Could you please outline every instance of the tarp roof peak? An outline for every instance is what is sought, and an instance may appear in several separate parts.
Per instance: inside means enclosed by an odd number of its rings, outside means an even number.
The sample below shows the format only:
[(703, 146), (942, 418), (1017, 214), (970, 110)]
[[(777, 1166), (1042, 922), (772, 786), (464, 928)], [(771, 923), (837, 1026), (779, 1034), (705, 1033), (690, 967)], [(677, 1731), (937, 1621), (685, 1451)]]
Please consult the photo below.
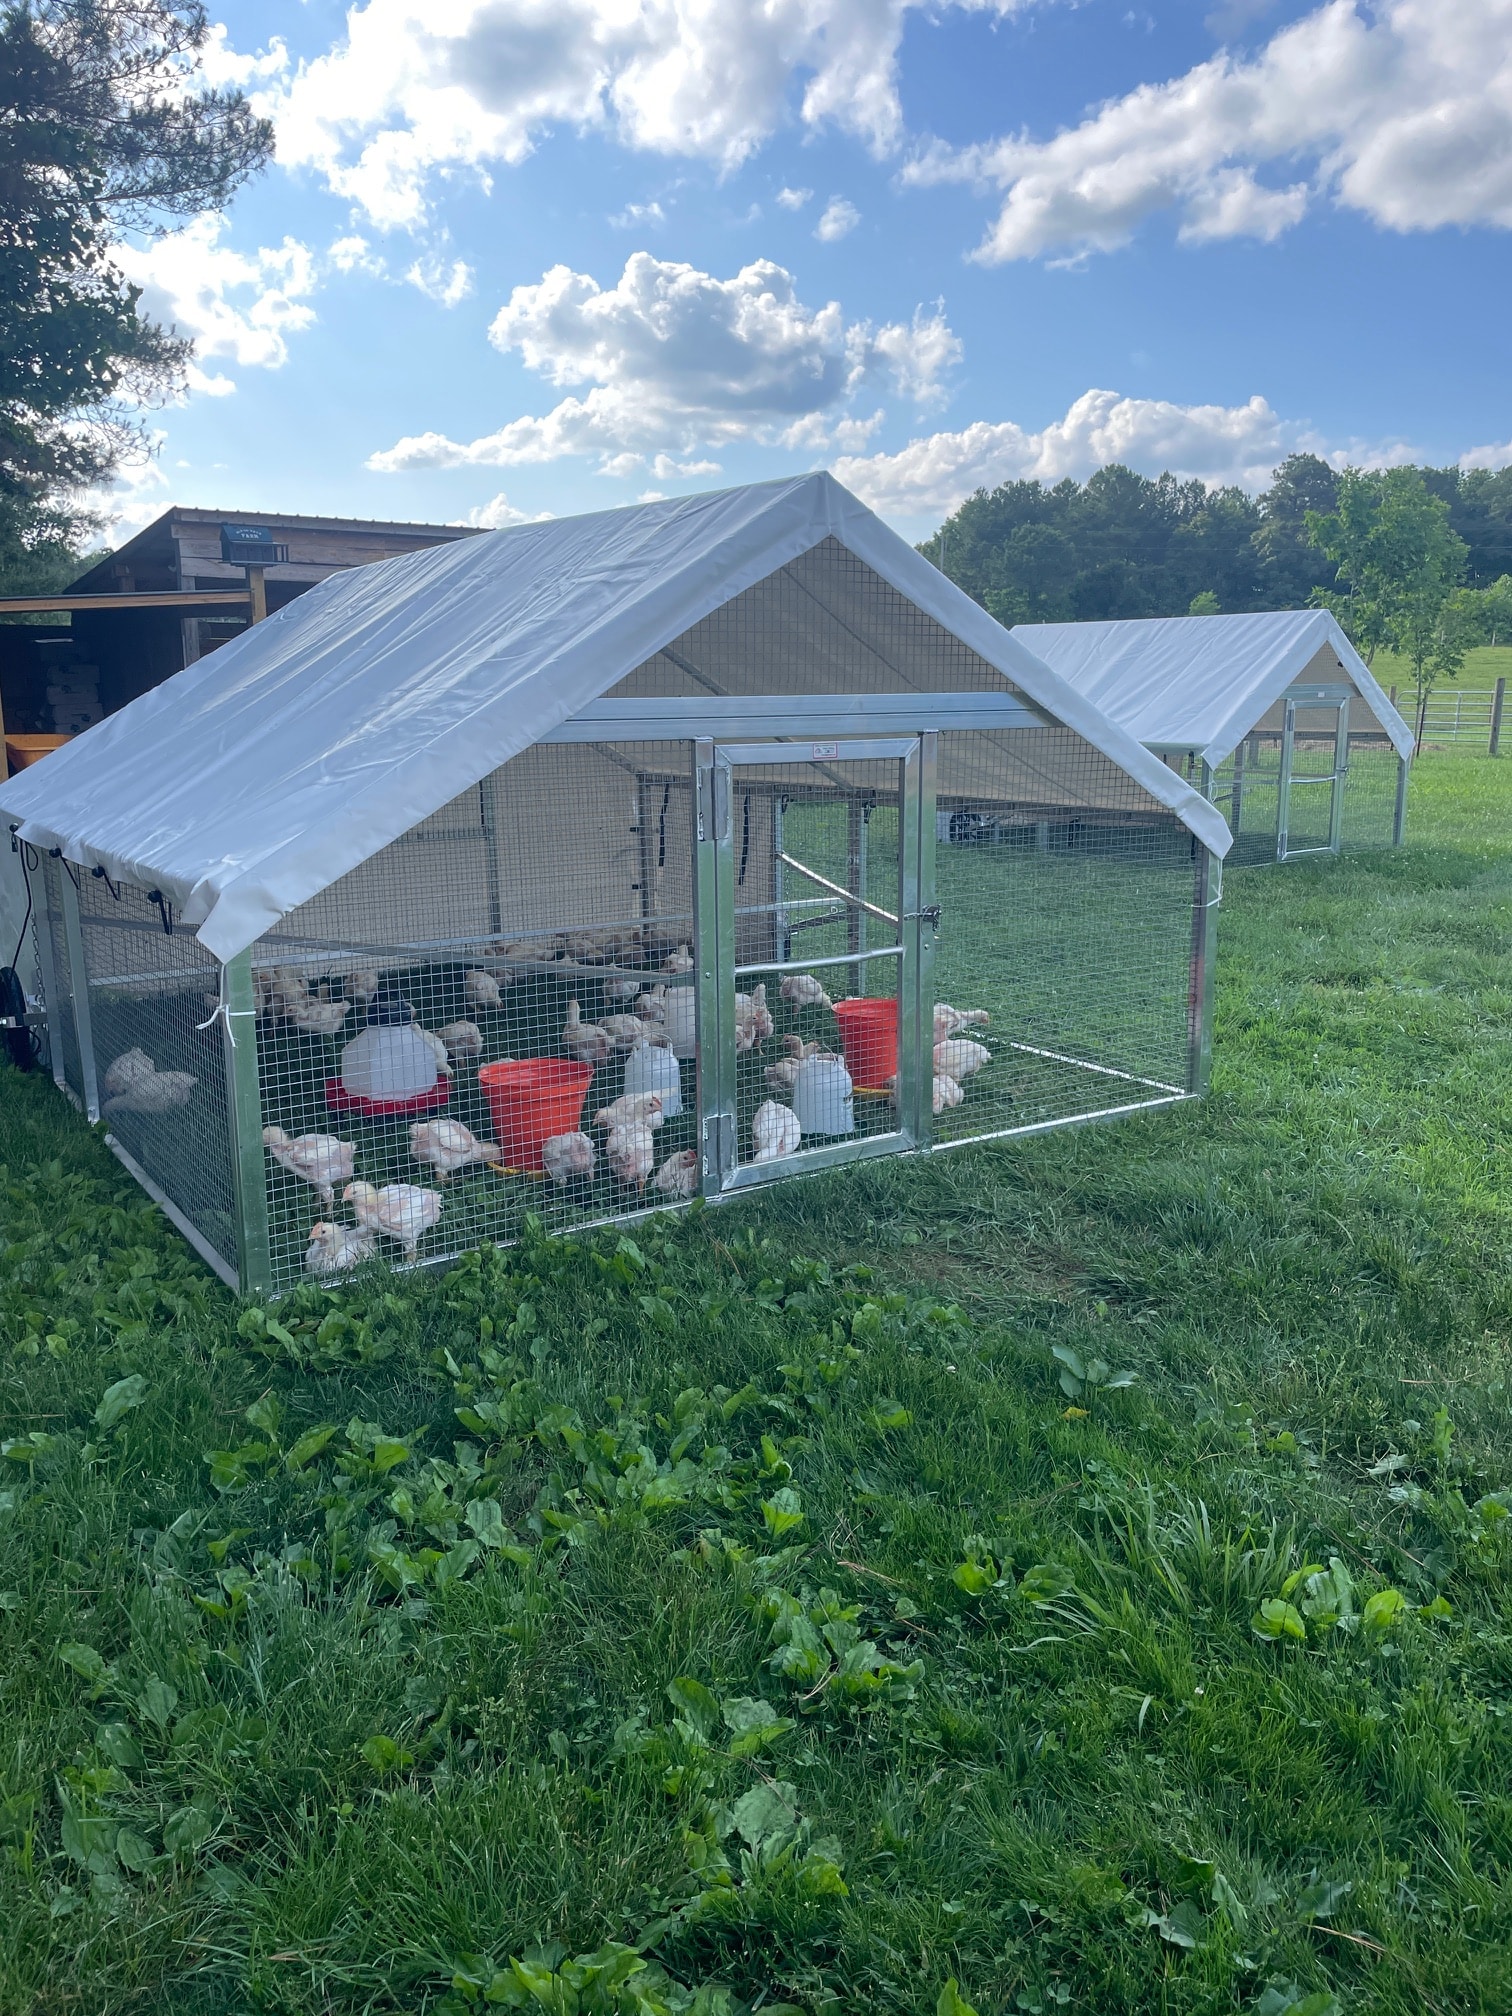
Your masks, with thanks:
[(0, 787), (0, 812), (19, 823), (22, 837), (142, 886), (162, 888), (213, 955), (225, 960), (252, 944), (281, 918), (570, 717), (707, 615), (830, 536), (1119, 766), (1220, 855), (1230, 840), (1218, 811), (1076, 694), (826, 472), (623, 509), (533, 523), (340, 572)]
[(1215, 769), (1324, 648), (1331, 648), (1342, 671), (1402, 757), (1412, 756), (1412, 733), (1329, 610), (1316, 609), (1046, 624), (1019, 624), (1012, 634), (1110, 718), (1149, 746), (1193, 749)]

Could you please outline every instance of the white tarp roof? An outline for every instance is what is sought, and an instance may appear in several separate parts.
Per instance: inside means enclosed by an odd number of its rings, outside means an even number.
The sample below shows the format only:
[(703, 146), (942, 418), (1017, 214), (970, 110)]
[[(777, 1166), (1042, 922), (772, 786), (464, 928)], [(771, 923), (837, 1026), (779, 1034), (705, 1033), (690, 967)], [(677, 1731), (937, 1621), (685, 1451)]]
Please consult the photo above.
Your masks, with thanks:
[(0, 810), (29, 841), (168, 896), (208, 950), (223, 961), (250, 946), (282, 917), (573, 715), (722, 604), (831, 535), (1053, 715), (1097, 747), (1221, 856), (1231, 838), (1216, 809), (1071, 689), (831, 477), (821, 474), (524, 526), (339, 573), (0, 786)]
[(1329, 611), (1298, 611), (1016, 626), (1012, 634), (1099, 709), (1147, 745), (1196, 750), (1209, 765), (1216, 768), (1325, 647), (1332, 652), (1341, 675), (1353, 686), (1401, 756), (1411, 758), (1413, 743), (1409, 729)]

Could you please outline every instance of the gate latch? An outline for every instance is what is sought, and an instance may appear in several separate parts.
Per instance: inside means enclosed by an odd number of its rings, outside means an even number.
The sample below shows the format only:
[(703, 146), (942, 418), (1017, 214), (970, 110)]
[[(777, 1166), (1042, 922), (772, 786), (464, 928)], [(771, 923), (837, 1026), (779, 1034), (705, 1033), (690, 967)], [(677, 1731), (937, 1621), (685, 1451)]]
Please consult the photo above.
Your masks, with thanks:
[(918, 909), (903, 912), (905, 920), (911, 921), (916, 920), (929, 924), (933, 928), (938, 928), (941, 917), (941, 907), (937, 904)]

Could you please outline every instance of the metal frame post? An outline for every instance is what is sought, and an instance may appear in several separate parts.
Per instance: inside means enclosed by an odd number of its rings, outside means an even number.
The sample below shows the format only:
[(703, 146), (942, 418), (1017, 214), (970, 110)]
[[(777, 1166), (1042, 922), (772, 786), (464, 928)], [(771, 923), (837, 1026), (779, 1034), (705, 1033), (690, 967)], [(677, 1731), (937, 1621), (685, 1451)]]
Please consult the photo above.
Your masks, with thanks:
[(1222, 860), (1202, 846), (1197, 871), (1194, 907), (1191, 975), (1188, 1091), (1198, 1097), (1208, 1092), (1212, 1057), (1212, 1026), (1216, 994), (1216, 921), (1222, 893)]
[(1506, 676), (1498, 676), (1496, 681), (1492, 705), (1489, 735), (1488, 754), (1493, 757), (1498, 756), (1504, 709), (1506, 689)]
[[(867, 881), (868, 831), (864, 809), (858, 799), (852, 799), (847, 806), (847, 868), (846, 885), (851, 894), (865, 898)], [(847, 936), (848, 950), (855, 955), (866, 950), (866, 922), (864, 913), (853, 905), (848, 912)], [(859, 995), (863, 985), (863, 969), (859, 964), (851, 969), (850, 987), (853, 996)]]
[(1278, 863), (1286, 860), (1289, 828), (1290, 796), (1293, 761), (1296, 703), (1288, 698), (1284, 704), (1284, 714), (1278, 778), (1276, 845), (1276, 859)]
[[(33, 918), (39, 977), (42, 985), (46, 1015), (45, 1027), (51, 1075), (58, 1088), (66, 1092), (67, 1086), (62, 1043), (56, 1024), (61, 1004), (53, 944), (53, 906), (50, 877), (44, 864), (38, 864), (43, 908), (39, 909), (33, 892)], [(26, 867), (25, 856), (21, 854), (22, 870), (30, 890), (30, 874)], [(23, 843), (16, 842), (18, 853)]]
[(1335, 742), (1334, 776), (1330, 809), (1329, 848), (1335, 855), (1341, 851), (1345, 791), (1349, 766), (1349, 701), (1347, 696), (1339, 702)]
[(711, 737), (698, 737), (695, 746), (694, 926), (700, 1191), (706, 1198), (721, 1194), (735, 1155), (735, 1116), (733, 1086), (727, 1092), (727, 1067), (733, 1073), (733, 983), (724, 984), (734, 965), (733, 871), (728, 766), (720, 761)]
[(911, 973), (900, 1008), (899, 1110), (904, 1129), (916, 1147), (929, 1148), (933, 1132), (933, 958), (938, 915), (936, 881), (936, 804), (939, 734), (929, 730), (920, 735), (919, 754), (906, 760), (904, 771), (902, 834), (905, 848), (901, 881), (901, 915), (907, 928)]
[(1393, 845), (1400, 846), (1404, 842), (1408, 787), (1410, 771), (1410, 757), (1398, 756), (1398, 774), (1393, 823)]
[(273, 1285), (267, 1202), (267, 1185), (251, 955), (250, 949), (235, 956), (222, 969), (222, 996), (228, 1012), (223, 1020), (223, 1052), (227, 1083), (227, 1112), (237, 1224), (238, 1268), (242, 1293), (271, 1293)]
[(70, 966), (70, 979), (75, 1037), (79, 1049), (86, 1115), (91, 1123), (98, 1122), (101, 1116), (88, 989), (88, 972), (84, 955), (77, 887), (68, 863), (59, 855), (60, 899)]

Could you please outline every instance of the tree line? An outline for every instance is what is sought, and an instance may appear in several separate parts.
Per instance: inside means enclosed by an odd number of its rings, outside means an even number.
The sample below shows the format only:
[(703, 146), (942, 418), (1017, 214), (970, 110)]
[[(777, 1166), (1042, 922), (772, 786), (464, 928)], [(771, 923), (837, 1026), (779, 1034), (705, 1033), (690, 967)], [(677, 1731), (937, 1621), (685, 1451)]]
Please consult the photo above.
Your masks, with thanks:
[(1104, 466), (1084, 483), (1019, 481), (974, 494), (919, 548), (1005, 625), (1328, 607), (1369, 663), (1383, 649), (1397, 653), (1412, 670), (1419, 734), (1428, 693), (1439, 678), (1456, 676), (1470, 647), (1512, 641), (1512, 466), (1495, 471), (1406, 466), (1384, 471), (1338, 470), (1317, 456), (1299, 453), (1284, 460), (1260, 495), (1164, 475), (1151, 480), (1120, 465)]

